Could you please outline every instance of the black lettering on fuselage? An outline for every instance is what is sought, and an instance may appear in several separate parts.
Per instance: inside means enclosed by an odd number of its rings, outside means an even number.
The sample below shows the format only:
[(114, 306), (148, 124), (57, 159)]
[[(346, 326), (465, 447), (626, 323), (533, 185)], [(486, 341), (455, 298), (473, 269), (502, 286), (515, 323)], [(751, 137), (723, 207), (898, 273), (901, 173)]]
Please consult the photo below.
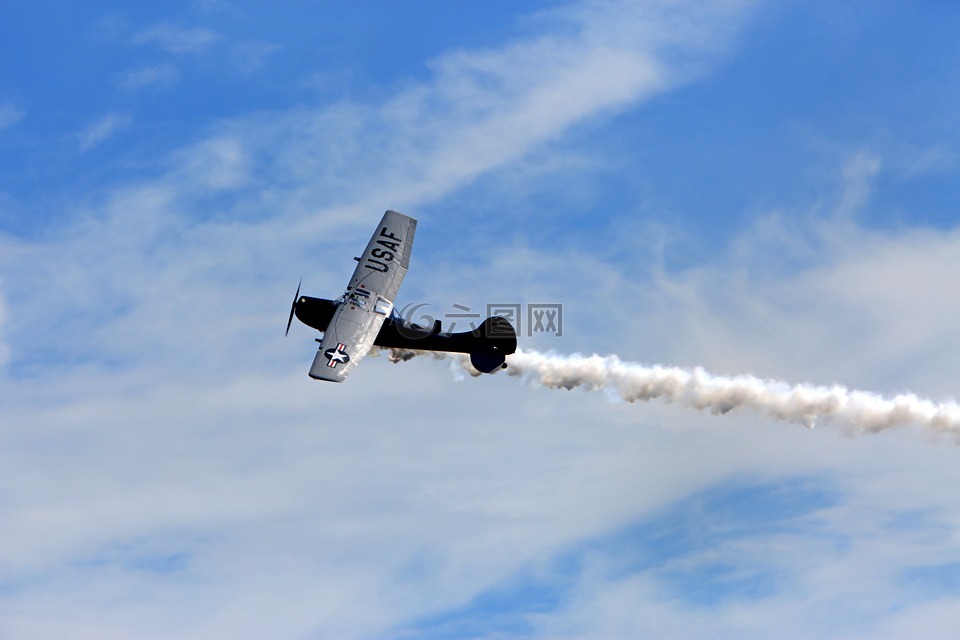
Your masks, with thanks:
[(394, 252), (396, 252), (401, 243), (394, 242), (390, 242), (383, 240), (378, 240), (376, 243), (387, 248)]
[(392, 261), (394, 257), (393, 253), (379, 248), (375, 248), (370, 252), (373, 257), (382, 259), (385, 261)]

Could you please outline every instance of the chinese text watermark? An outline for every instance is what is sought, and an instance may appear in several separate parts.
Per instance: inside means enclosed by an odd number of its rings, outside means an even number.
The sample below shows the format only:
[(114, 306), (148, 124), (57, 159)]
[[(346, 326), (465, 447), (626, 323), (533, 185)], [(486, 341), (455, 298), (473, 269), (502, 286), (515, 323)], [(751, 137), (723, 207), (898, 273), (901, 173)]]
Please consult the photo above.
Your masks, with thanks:
[[(483, 314), (466, 305), (454, 304), (442, 317), (448, 324), (445, 332), (452, 333), (458, 331), (476, 331), (487, 317), (499, 316), (510, 322), (518, 336), (550, 335), (560, 337), (563, 331), (563, 305), (559, 303), (487, 303)], [(439, 318), (432, 314), (428, 303), (411, 303), (398, 310), (399, 317), (406, 323), (428, 328), (435, 325)]]

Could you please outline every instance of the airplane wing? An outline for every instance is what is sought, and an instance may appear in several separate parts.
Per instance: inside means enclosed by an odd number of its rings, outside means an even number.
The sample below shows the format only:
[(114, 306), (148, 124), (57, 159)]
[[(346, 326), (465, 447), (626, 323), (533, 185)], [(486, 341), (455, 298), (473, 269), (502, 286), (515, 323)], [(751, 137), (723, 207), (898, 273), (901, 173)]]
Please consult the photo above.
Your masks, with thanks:
[(342, 382), (370, 349), (383, 323), (393, 310), (393, 302), (408, 268), (417, 220), (392, 210), (386, 212), (363, 253), (343, 297), (329, 324), (308, 375), (315, 379)]

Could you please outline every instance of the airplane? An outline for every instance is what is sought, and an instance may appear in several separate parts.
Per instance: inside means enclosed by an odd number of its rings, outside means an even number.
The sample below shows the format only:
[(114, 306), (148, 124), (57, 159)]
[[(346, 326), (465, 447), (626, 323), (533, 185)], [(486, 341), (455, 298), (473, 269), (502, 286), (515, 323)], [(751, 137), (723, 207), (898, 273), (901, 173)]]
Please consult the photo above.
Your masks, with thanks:
[(491, 373), (506, 366), (506, 356), (516, 352), (517, 340), (515, 329), (507, 319), (492, 315), (472, 331), (445, 334), (438, 319), (432, 327), (425, 327), (405, 321), (395, 310), (394, 300), (408, 268), (417, 222), (414, 218), (389, 209), (384, 215), (361, 256), (354, 258), (358, 264), (344, 293), (335, 300), (301, 296), (299, 284), (292, 304), (285, 335), (289, 334), (294, 315), (304, 324), (323, 333), (323, 337), (314, 339), (321, 344), (309, 371), (310, 378), (341, 383), (352, 371), (373, 346), (392, 348), (461, 353), (469, 354), (472, 367), (483, 373)]

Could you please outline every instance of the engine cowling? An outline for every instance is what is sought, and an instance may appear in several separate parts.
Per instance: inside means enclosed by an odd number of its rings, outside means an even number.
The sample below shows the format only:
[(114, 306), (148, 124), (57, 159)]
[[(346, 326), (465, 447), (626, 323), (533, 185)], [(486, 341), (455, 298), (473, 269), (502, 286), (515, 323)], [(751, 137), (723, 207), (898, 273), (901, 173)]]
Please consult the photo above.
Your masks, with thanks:
[(476, 348), (470, 352), (471, 363), (474, 368), (483, 373), (490, 373), (501, 367), (505, 367), (505, 358), (516, 351), (517, 341), (516, 333), (510, 322), (501, 317), (494, 316), (486, 319), (480, 328), (480, 340)]

